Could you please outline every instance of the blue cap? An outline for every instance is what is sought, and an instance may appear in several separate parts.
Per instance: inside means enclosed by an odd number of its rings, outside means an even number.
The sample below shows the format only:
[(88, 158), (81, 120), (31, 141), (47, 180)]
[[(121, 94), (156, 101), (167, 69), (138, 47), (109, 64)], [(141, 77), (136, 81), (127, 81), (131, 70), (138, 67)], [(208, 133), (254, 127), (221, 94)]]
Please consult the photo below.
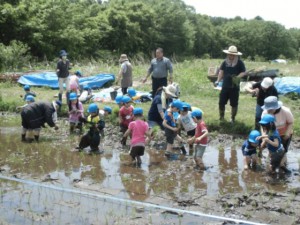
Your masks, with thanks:
[(136, 90), (132, 88), (130, 88), (130, 90), (129, 88), (127, 92), (130, 97), (132, 97), (136, 96)]
[(261, 135), (259, 131), (255, 130), (252, 130), (249, 135), (248, 141), (252, 143), (258, 144), (259, 142), (259, 140), (257, 140), (257, 136), (258, 137)]
[(87, 112), (90, 113), (97, 113), (98, 109), (99, 109), (96, 103), (91, 103), (88, 108)]
[(275, 122), (275, 117), (274, 116), (270, 114), (267, 114), (262, 117), (262, 118), (259, 122), (260, 124), (265, 125), (271, 123), (271, 122)]
[(30, 102), (34, 102), (35, 101), (34, 97), (35, 96), (30, 95), (26, 96), (26, 97), (25, 101)]
[(128, 103), (132, 101), (132, 99), (128, 96), (124, 95), (122, 98), (122, 102), (124, 103)]
[(104, 109), (103, 110), (108, 112), (111, 113), (112, 112), (112, 108), (109, 106), (104, 106)]
[(189, 111), (191, 109), (191, 105), (190, 104), (186, 102), (182, 102), (182, 108), (188, 108)]
[(62, 56), (67, 56), (67, 52), (64, 50), (60, 50), (59, 55)]
[(138, 107), (139, 108), (134, 108), (133, 113), (133, 115), (142, 114), (143, 114), (143, 109)]
[(84, 85), (83, 89), (85, 90), (89, 90), (90, 89), (88, 85)]
[(55, 103), (57, 105), (60, 107), (62, 106), (62, 102), (58, 100), (56, 100)]
[(122, 95), (118, 95), (117, 97), (116, 95), (115, 101), (118, 105), (119, 104), (122, 102), (123, 96)]
[(75, 75), (79, 76), (80, 78), (82, 75), (82, 74), (78, 69), (75, 73)]
[(192, 114), (192, 118), (201, 118), (202, 116), (202, 111), (198, 109), (197, 109), (193, 111), (192, 110), (191, 116)]
[(77, 100), (77, 94), (73, 92), (71, 94), (70, 92), (69, 99), (69, 100), (73, 101), (71, 100)]
[(25, 91), (29, 91), (30, 90), (30, 86), (29, 85), (25, 85), (24, 88)]
[(171, 103), (171, 107), (175, 107), (180, 110), (182, 110), (182, 102), (180, 100), (176, 100)]

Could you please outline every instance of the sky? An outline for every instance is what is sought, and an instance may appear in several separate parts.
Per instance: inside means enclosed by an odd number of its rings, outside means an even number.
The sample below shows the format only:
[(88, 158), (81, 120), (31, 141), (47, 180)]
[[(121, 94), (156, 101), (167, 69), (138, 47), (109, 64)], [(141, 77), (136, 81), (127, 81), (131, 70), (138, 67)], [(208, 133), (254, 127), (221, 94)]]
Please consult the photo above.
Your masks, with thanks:
[(300, 8), (298, 5), (300, 2), (299, 0), (183, 0), (186, 4), (194, 7), (197, 13), (215, 17), (233, 18), (239, 16), (244, 19), (253, 19), (257, 16), (261, 17), (266, 21), (274, 21), (282, 25), (287, 29), (292, 28), (296, 28), (300, 29)]

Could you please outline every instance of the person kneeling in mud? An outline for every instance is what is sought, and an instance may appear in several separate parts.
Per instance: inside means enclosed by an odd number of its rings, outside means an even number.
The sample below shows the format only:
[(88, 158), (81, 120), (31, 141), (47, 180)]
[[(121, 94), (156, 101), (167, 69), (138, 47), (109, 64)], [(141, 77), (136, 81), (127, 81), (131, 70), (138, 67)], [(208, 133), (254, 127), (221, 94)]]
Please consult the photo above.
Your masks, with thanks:
[(256, 130), (252, 130), (249, 135), (248, 139), (244, 141), (243, 145), (242, 146), (242, 151), (244, 158), (244, 169), (247, 169), (252, 166), (254, 169), (257, 163), (257, 149), (260, 145), (260, 141), (258, 139), (259, 136), (261, 136), (260, 132)]
[(144, 154), (146, 140), (146, 136), (147, 136), (149, 141), (151, 137), (149, 130), (148, 123), (144, 121), (142, 108), (135, 108), (133, 111), (134, 118), (133, 116), (134, 121), (130, 122), (127, 131), (123, 134), (123, 139), (126, 139), (131, 133), (131, 147), (130, 154), (132, 158), (133, 161), (138, 165), (142, 164), (141, 158)]
[(99, 109), (97, 105), (98, 104), (93, 103), (89, 105), (88, 110), (89, 115), (87, 119), (83, 118), (79, 119), (82, 120), (80, 121), (87, 124), (89, 128), (89, 131), (85, 134), (83, 135), (77, 148), (80, 151), (89, 146), (90, 146), (91, 150), (91, 153), (95, 153), (98, 154), (103, 153), (99, 151), (100, 137), (100, 132), (104, 129), (105, 125), (104, 121), (100, 119), (99, 113)]
[(205, 167), (202, 159), (208, 142), (208, 131), (205, 123), (202, 118), (202, 111), (198, 109), (197, 109), (193, 111), (192, 112), (192, 117), (194, 121), (197, 125), (195, 133), (195, 136), (191, 138), (187, 141), (190, 145), (194, 143), (196, 144), (194, 154), (194, 160), (196, 164), (195, 170), (205, 170)]
[(270, 114), (265, 114), (259, 122), (262, 127), (263, 133), (262, 131), (262, 135), (258, 137), (258, 140), (262, 140), (262, 145), (261, 143), (262, 148), (266, 146), (269, 151), (270, 163), (270, 171), (271, 173), (275, 173), (276, 168), (280, 167), (279, 168), (286, 172), (288, 171), (285, 166), (286, 162), (286, 158), (284, 156), (285, 153), (279, 133), (276, 128), (275, 123), (275, 118), (274, 116)]

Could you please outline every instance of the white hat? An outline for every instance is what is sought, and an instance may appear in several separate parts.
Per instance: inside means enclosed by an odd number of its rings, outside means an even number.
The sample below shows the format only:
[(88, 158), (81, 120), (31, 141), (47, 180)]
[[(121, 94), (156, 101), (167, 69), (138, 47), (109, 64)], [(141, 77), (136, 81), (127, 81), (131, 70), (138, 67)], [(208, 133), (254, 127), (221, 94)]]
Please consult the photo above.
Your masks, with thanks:
[(270, 96), (264, 99), (264, 104), (261, 108), (264, 110), (272, 110), (272, 109), (276, 110), (280, 108), (281, 108), (282, 104), (282, 102), (277, 100), (279, 99), (275, 96)]
[(273, 85), (273, 80), (269, 77), (265, 77), (262, 82), (261, 85), (262, 87), (266, 89)]
[(163, 87), (163, 89), (165, 92), (166, 93), (172, 96), (173, 97), (177, 97), (176, 92), (177, 91), (175, 86), (171, 84), (171, 85), (166, 86), (168, 87)]
[(227, 49), (229, 50), (223, 50), (224, 53), (234, 55), (242, 55), (242, 53), (237, 51), (237, 47), (235, 46), (231, 46)]

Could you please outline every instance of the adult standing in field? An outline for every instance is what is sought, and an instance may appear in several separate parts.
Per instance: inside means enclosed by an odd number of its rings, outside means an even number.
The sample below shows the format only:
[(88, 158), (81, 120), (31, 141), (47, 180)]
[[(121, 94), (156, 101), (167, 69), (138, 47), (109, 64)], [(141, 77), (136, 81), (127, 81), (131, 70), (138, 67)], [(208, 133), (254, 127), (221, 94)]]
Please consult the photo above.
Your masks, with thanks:
[(59, 60), (57, 64), (56, 72), (58, 77), (59, 87), (59, 101), (63, 102), (62, 101), (62, 96), (64, 88), (63, 84), (64, 85), (65, 83), (66, 90), (66, 94), (67, 104), (69, 100), (69, 92), (70, 88), (69, 81), (69, 70), (71, 69), (70, 62), (67, 58), (67, 53), (65, 50), (61, 50), (59, 54)]
[(153, 98), (156, 94), (157, 90), (161, 87), (166, 87), (168, 84), (168, 76), (169, 78), (169, 82), (172, 83), (173, 81), (173, 69), (171, 61), (168, 58), (164, 57), (163, 49), (161, 48), (157, 48), (156, 51), (156, 58), (152, 59), (149, 69), (148, 69), (146, 77), (143, 79), (143, 83), (145, 83), (150, 75), (151, 75), (152, 81), (152, 96)]
[(274, 83), (272, 79), (269, 77), (265, 77), (262, 81), (254, 83), (251, 87), (246, 88), (247, 91), (253, 95), (251, 96), (256, 96), (257, 98), (256, 110), (255, 117), (255, 129), (258, 130), (259, 130), (260, 126), (259, 121), (261, 120), (261, 116), (263, 111), (262, 106), (264, 105), (264, 101), (267, 97), (271, 96), (275, 96), (278, 97), (278, 93), (276, 87), (272, 84)]
[(287, 152), (292, 138), (293, 131), (294, 117), (289, 108), (284, 106), (280, 100), (279, 102), (277, 96), (268, 96), (264, 101), (264, 105), (262, 106), (263, 112), (261, 116), (262, 117), (267, 114), (272, 114), (275, 118), (275, 124), (281, 138), (282, 142), (285, 152)]
[(128, 87), (131, 87), (133, 83), (132, 80), (132, 66), (128, 59), (126, 54), (122, 54), (120, 57), (119, 62), (121, 63), (121, 67), (118, 76), (118, 78), (116, 82), (117, 85), (120, 79), (121, 79), (121, 88), (123, 95), (127, 94), (127, 91)]
[(22, 132), (22, 141), (27, 141), (25, 136), (27, 131), (33, 131), (35, 140), (38, 142), (39, 140), (40, 130), (42, 126), (43, 128), (45, 123), (47, 123), (50, 127), (54, 127), (56, 131), (58, 128), (57, 124), (56, 126), (57, 116), (57, 111), (60, 106), (61, 106), (61, 102), (59, 101), (47, 102), (41, 101), (43, 102), (36, 102), (29, 104), (22, 109), (21, 115), (23, 131)]
[(225, 106), (229, 99), (231, 107), (231, 122), (233, 123), (237, 114), (238, 108), (239, 94), (240, 88), (239, 84), (240, 80), (246, 73), (246, 69), (243, 61), (238, 57), (242, 55), (242, 53), (238, 51), (236, 46), (231, 46), (226, 50), (222, 51), (228, 55), (223, 62), (222, 62), (216, 83), (216, 85), (223, 79), (222, 89), (219, 96), (219, 112), (220, 120), (224, 120), (225, 112)]

